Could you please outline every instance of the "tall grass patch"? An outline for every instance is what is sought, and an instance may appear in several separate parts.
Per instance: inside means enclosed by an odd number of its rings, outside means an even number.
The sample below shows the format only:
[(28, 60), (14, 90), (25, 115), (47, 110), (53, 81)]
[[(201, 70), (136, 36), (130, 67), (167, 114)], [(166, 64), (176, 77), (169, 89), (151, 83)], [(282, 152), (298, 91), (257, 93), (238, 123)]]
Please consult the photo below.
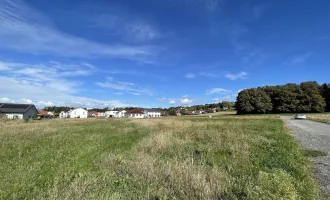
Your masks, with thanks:
[(0, 198), (5, 199), (168, 199), (305, 199), (319, 199), (317, 186), (312, 178), (310, 157), (304, 156), (304, 152), (278, 117), (268, 116), (221, 116), (212, 118), (196, 117), (130, 120), (100, 120), (96, 119), (64, 120), (30, 123), (2, 123), (0, 136), (1, 144), (1, 157), (0, 176), (2, 183), (0, 187)]

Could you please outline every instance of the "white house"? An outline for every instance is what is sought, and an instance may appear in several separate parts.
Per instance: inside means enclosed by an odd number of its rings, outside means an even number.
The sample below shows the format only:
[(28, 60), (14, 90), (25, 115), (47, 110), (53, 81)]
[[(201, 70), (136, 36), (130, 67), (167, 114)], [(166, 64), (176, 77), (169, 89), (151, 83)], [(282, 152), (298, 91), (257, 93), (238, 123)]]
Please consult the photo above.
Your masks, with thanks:
[(106, 113), (102, 112), (98, 112), (98, 117), (106, 117)]
[(69, 116), (69, 112), (61, 111), (60, 116), (59, 114), (59, 118), (69, 118), (70, 114)]
[(105, 113), (105, 117), (110, 118), (121, 118), (126, 117), (125, 115), (126, 111), (124, 110), (120, 111), (106, 111)]
[(124, 110), (120, 111), (119, 111), (116, 116), (117, 118), (121, 118), (125, 117), (126, 111)]
[(68, 112), (66, 112), (62, 111), (59, 116), (59, 118), (87, 118), (88, 116), (88, 111), (82, 108), (77, 108), (72, 110), (71, 110)]
[(125, 117), (132, 118), (143, 118), (145, 117), (145, 113), (138, 109), (134, 109), (134, 110), (127, 111), (125, 114)]
[(117, 116), (118, 111), (106, 111), (105, 113), (105, 117), (110, 118), (116, 118)]
[(148, 118), (156, 118), (161, 117), (161, 112), (157, 110), (151, 109), (146, 109), (145, 111), (144, 109), (145, 117)]
[(70, 118), (87, 118), (88, 116), (88, 111), (82, 108), (77, 108), (72, 110), (71, 109), (69, 116), (70, 114)]

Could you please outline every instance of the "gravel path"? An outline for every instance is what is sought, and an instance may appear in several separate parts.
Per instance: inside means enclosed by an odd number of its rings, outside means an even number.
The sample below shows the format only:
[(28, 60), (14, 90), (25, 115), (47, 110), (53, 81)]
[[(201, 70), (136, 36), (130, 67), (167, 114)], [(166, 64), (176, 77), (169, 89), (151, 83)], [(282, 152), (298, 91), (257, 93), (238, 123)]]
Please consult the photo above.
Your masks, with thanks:
[(328, 153), (328, 156), (319, 157), (313, 158), (315, 176), (319, 181), (321, 185), (321, 190), (330, 197), (330, 125), (311, 121), (307, 120), (295, 120), (294, 118), (285, 116), (281, 116), (281, 119), (285, 121), (290, 129), (296, 133), (296, 137), (301, 143), (304, 148), (310, 150), (317, 150)]

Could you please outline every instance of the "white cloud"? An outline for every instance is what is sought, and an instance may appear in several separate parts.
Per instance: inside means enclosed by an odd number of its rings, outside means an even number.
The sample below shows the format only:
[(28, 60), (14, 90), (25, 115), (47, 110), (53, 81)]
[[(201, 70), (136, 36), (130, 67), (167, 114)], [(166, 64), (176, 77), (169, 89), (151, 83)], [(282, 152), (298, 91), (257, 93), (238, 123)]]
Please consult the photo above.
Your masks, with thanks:
[(188, 105), (192, 103), (193, 102), (192, 99), (191, 99), (186, 96), (185, 96), (180, 99), (180, 103), (183, 105)]
[[(89, 107), (106, 107), (131, 105), (115, 100), (100, 100), (83, 97), (77, 94), (84, 90), (81, 88), (82, 82), (77, 81), (71, 76), (88, 76), (88, 73), (79, 73), (80, 69), (75, 65), (68, 65), (55, 62), (44, 64), (32, 64), (18, 63), (0, 62), (8, 66), (8, 70), (2, 75), (0, 75), (0, 101), (5, 102), (28, 103), (32, 103), (41, 108), (45, 106), (61, 105)], [(66, 68), (70, 68), (67, 71)]]
[(206, 91), (207, 96), (208, 95), (217, 94), (226, 94), (231, 92), (232, 91), (227, 89), (221, 88), (213, 88), (211, 89)]
[[(19, 78), (20, 82), (25, 83), (48, 87), (54, 89), (64, 92), (73, 93), (77, 92), (77, 87), (81, 85), (81, 82), (75, 81), (71, 79), (67, 79), (67, 77), (73, 77), (86, 76), (91, 75), (94, 71), (81, 69), (78, 65), (57, 63), (54, 66), (54, 63), (38, 64), (15, 63), (11, 62), (0, 62), (10, 68), (6, 72), (7, 76), (11, 76)], [(68, 70), (65, 68), (69, 68)]]
[(46, 86), (40, 86), (28, 83), (25, 83), (14, 78), (0, 76), (0, 86), (1, 96), (3, 93), (7, 97), (0, 97), (0, 101), (12, 102), (21, 103), (31, 103), (35, 104), (38, 108), (42, 108), (45, 106), (50, 106), (55, 105), (62, 106), (85, 107), (91, 108), (96, 107), (100, 108), (107, 107), (115, 107), (136, 106), (132, 104), (123, 103), (117, 100), (100, 100), (91, 98), (81, 97), (81, 96), (63, 92)]
[(5, 63), (1, 62), (0, 63), (0, 71), (5, 71), (9, 70), (9, 68)]
[(97, 85), (104, 88), (109, 88), (115, 90), (122, 91), (130, 94), (137, 95), (148, 95), (152, 96), (153, 95), (153, 91), (149, 90), (151, 89), (144, 88), (140, 86), (133, 83), (127, 82), (117, 81), (112, 78), (113, 77), (108, 77), (106, 82), (96, 82), (96, 86)]
[(177, 102), (174, 100), (170, 100), (169, 103), (171, 105), (173, 105)]
[(243, 72), (241, 72), (237, 74), (232, 74), (230, 73), (226, 74), (226, 76), (225, 77), (231, 80), (244, 79), (246, 79), (248, 74), (249, 73)]
[(6, 97), (2, 97), (1, 99), (0, 97), (0, 103), (15, 103), (15, 101), (13, 101)]
[(39, 105), (43, 107), (48, 107), (55, 106), (55, 104), (53, 102), (49, 101), (48, 102), (44, 101), (41, 101), (37, 102), (37, 105)]
[(21, 98), (23, 99), (19, 100), (19, 103), (27, 104), (31, 104), (32, 102), (32, 100), (25, 98)]
[(37, 10), (33, 9), (22, 1), (18, 0), (2, 0), (3, 2), (0, 7), (0, 32), (1, 48), (10, 48), (28, 53), (39, 54), (46, 54), (70, 57), (83, 57), (106, 56), (140, 60), (151, 55), (156, 50), (152, 47), (148, 46), (132, 46), (117, 44), (111, 45), (99, 43), (74, 36), (64, 33), (56, 29), (48, 19)]
[(185, 77), (191, 79), (196, 77), (196, 75), (191, 73), (190, 74), (186, 74)]

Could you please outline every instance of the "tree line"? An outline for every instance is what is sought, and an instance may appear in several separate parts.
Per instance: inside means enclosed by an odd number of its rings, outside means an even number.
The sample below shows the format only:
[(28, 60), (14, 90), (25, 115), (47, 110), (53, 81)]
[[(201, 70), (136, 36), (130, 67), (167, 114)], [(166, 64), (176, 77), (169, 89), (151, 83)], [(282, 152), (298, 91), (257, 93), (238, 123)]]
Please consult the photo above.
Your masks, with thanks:
[(183, 106), (172, 107), (165, 109), (166, 112), (170, 115), (171, 115), (175, 116), (178, 109), (182, 111), (180, 112), (182, 115), (186, 115), (190, 111), (197, 111), (202, 110), (208, 112), (208, 109), (211, 108), (216, 108), (217, 112), (222, 111), (231, 110), (235, 110), (235, 102), (225, 101), (221, 101), (223, 102), (208, 104), (204, 104), (189, 106), (181, 107)]
[(272, 86), (268, 86), (255, 88), (246, 89), (240, 92), (237, 98), (236, 107), (238, 114), (254, 114), (277, 113), (311, 113), (330, 112), (330, 84), (326, 84), (320, 85), (315, 81), (310, 81), (308, 82), (303, 82), (299, 84), (290, 83), (285, 85)]

